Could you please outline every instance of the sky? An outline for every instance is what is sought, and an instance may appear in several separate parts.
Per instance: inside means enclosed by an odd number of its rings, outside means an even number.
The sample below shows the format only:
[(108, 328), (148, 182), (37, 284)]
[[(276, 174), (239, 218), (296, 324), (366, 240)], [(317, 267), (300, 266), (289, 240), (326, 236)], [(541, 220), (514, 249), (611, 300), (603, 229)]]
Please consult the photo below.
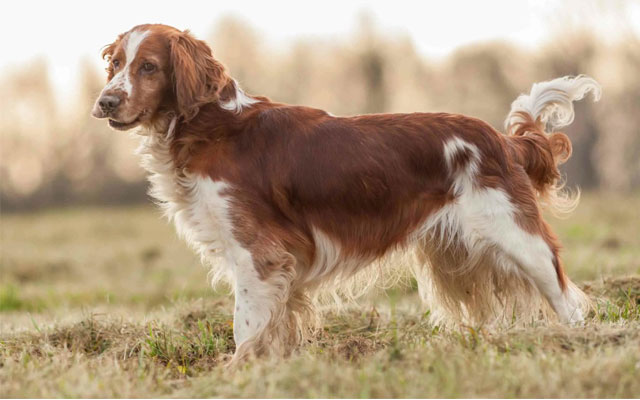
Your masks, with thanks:
[[(292, 1), (203, 1), (177, 0), (133, 1), (111, 0), (102, 2), (90, 1), (23, 1), (4, 2), (0, 19), (0, 32), (3, 49), (0, 56), (0, 70), (15, 68), (37, 57), (43, 57), (47, 60), (55, 87), (70, 92), (76, 79), (79, 62), (83, 58), (95, 59), (96, 65), (101, 65), (100, 48), (114, 40), (116, 35), (142, 23), (165, 23), (181, 29), (188, 29), (201, 38), (208, 37), (214, 25), (221, 17), (233, 15), (247, 21), (270, 46), (281, 47), (300, 37), (340, 38), (354, 31), (363, 12), (368, 12), (382, 32), (409, 35), (421, 55), (435, 59), (444, 57), (459, 46), (480, 41), (499, 39), (528, 47), (538, 46), (553, 33), (554, 29), (585, 25), (601, 36), (614, 38), (628, 29), (640, 36), (640, 1), (632, 0), (466, 0), (413, 1), (401, 0), (371, 1), (354, 0)], [(625, 20), (624, 28), (620, 24), (621, 18)]]

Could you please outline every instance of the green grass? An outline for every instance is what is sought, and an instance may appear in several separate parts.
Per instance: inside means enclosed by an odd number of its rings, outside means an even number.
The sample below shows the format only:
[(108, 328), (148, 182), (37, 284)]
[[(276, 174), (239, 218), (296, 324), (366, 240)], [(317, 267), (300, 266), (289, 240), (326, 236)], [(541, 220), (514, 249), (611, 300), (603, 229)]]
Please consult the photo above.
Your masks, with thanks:
[(473, 327), (445, 330), (428, 322), (428, 310), (419, 304), (415, 284), (388, 290), (340, 313), (325, 312), (323, 328), (293, 356), (285, 360), (253, 360), (235, 372), (224, 367), (234, 350), (232, 318), (233, 300), (226, 290), (211, 291), (205, 269), (153, 207), (68, 209), (1, 217), (2, 243), (0, 262), (0, 397), (494, 397), (636, 397), (640, 391), (640, 225), (638, 215), (640, 196), (587, 195), (569, 220), (551, 220), (565, 247), (563, 255), (569, 275), (592, 297), (596, 306), (584, 326), (572, 327), (542, 325), (496, 330)]

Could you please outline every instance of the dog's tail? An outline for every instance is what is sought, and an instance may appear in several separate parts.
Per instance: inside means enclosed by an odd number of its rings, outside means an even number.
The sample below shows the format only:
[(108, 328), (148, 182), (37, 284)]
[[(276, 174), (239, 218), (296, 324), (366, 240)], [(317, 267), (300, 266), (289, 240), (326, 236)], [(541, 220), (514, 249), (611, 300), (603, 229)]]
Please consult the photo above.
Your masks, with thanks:
[(601, 93), (601, 87), (595, 80), (587, 76), (582, 75), (575, 77), (564, 77), (545, 82), (533, 84), (530, 94), (522, 94), (512, 103), (510, 111), (505, 121), (505, 127), (509, 140), (510, 150), (517, 161), (523, 166), (539, 196), (542, 205), (556, 214), (563, 214), (573, 210), (579, 199), (579, 192), (574, 194), (562, 192), (563, 184), (558, 166), (568, 160), (572, 151), (571, 142), (565, 133), (555, 132), (555, 128), (566, 126), (572, 123), (574, 118), (573, 102), (582, 99), (588, 92), (592, 92), (595, 101), (599, 100)]

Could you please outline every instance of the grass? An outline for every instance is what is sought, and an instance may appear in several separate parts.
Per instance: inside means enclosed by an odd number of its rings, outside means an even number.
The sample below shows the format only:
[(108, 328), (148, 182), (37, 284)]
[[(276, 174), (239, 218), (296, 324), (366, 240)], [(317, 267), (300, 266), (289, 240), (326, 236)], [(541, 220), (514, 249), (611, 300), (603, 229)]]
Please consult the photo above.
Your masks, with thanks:
[(0, 267), (0, 397), (494, 397), (637, 397), (640, 389), (640, 251), (639, 196), (586, 195), (577, 211), (567, 220), (551, 220), (565, 246), (564, 256), (569, 274), (593, 298), (596, 306), (584, 327), (535, 326), (489, 331), (476, 326), (444, 331), (428, 322), (428, 310), (420, 306), (414, 286), (389, 290), (341, 313), (326, 312), (324, 328), (298, 352), (286, 360), (254, 360), (235, 372), (224, 367), (235, 347), (232, 338), (232, 298), (225, 290), (211, 291), (203, 267), (152, 207), (65, 209), (31, 214), (3, 215)]

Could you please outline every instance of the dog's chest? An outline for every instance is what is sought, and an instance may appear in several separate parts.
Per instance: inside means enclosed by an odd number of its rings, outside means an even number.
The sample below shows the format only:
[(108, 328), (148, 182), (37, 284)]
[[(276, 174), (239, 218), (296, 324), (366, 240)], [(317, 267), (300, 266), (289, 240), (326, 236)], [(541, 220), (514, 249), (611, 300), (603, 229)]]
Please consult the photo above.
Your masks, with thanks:
[(191, 174), (186, 171), (175, 168), (171, 156), (168, 145), (156, 137), (147, 137), (143, 142), (138, 152), (142, 155), (142, 165), (149, 173), (149, 181), (151, 185), (149, 194), (155, 198), (164, 211), (166, 216), (175, 223), (178, 234), (205, 259), (209, 260), (216, 256), (222, 256), (232, 263), (239, 246), (233, 235), (233, 228), (230, 215), (230, 199), (227, 193), (228, 184), (223, 181), (215, 181), (207, 177)]
[(188, 176), (184, 178), (178, 178), (174, 184), (178, 193), (182, 193), (184, 197), (180, 199), (169, 207), (171, 215), (179, 235), (183, 238), (205, 258), (222, 255), (228, 257), (228, 252), (233, 249), (235, 242), (232, 238), (233, 230), (229, 216), (229, 204), (224, 192), (227, 186), (224, 182), (214, 181), (209, 178), (203, 177)]

